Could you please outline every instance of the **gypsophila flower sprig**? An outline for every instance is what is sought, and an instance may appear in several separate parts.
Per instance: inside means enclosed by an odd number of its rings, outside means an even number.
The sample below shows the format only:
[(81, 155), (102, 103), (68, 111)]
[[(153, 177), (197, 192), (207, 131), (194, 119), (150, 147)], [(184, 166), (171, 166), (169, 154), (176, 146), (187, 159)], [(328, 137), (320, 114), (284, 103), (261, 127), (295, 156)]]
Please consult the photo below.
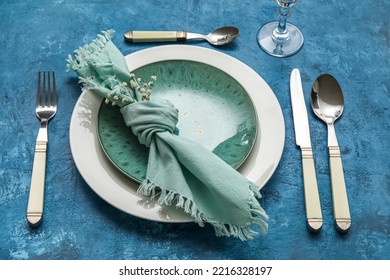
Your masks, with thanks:
[(147, 82), (143, 82), (141, 78), (137, 78), (134, 73), (130, 74), (131, 79), (129, 83), (123, 82), (121, 87), (117, 90), (115, 89), (108, 94), (105, 99), (105, 103), (114, 106), (119, 105), (117, 106), (123, 107), (131, 103), (135, 102), (134, 96), (135, 96), (134, 92), (137, 92), (141, 94), (141, 101), (149, 101), (152, 93), (153, 83), (157, 80), (157, 76), (153, 75), (151, 76), (151, 80)]
[[(130, 87), (134, 89), (135, 91), (140, 93), (142, 101), (149, 101), (152, 93), (153, 84), (157, 79), (158, 78), (154, 75), (151, 76), (151, 80), (147, 82), (143, 82), (141, 78), (136, 78), (135, 74), (133, 73), (130, 74), (130, 75), (132, 79), (130, 82)], [(142, 86), (139, 85), (142, 84)]]

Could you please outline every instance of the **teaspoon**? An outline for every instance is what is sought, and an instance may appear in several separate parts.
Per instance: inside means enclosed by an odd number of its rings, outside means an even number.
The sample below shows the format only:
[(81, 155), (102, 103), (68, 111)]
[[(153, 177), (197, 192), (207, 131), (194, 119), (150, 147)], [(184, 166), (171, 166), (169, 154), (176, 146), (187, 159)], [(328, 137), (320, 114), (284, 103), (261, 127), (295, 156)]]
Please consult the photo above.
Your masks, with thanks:
[(311, 105), (314, 112), (317, 116), (327, 124), (328, 132), (328, 143), (330, 170), (331, 176), (332, 192), (334, 219), (337, 230), (341, 232), (347, 232), (351, 224), (351, 220), (346, 189), (339, 145), (337, 140), (334, 126), (334, 122), (341, 116), (344, 108), (344, 99), (341, 88), (335, 78), (328, 74), (323, 74), (316, 79), (312, 87), (311, 96)]
[(124, 39), (128, 42), (134, 43), (153, 42), (170, 42), (191, 40), (200, 39), (207, 40), (210, 44), (218, 46), (227, 44), (234, 40), (239, 34), (239, 29), (235, 27), (227, 26), (216, 29), (207, 35), (200, 34), (196, 33), (190, 33), (183, 31), (129, 31), (124, 34)]

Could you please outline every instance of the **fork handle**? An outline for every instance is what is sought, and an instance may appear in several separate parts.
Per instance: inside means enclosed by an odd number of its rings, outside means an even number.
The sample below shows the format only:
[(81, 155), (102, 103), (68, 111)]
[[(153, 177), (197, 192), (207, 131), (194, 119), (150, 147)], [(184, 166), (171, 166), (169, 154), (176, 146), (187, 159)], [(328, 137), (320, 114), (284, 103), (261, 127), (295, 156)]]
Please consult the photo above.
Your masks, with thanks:
[(42, 221), (43, 215), (44, 193), (46, 162), (47, 141), (42, 141), (36, 140), (35, 150), (33, 164), (32, 175), (28, 205), (27, 210), (27, 219), (28, 223), (31, 227), (35, 227), (39, 226)]
[(333, 205), (334, 217), (335, 225), (338, 231), (343, 233), (347, 232), (351, 225), (351, 218), (350, 214), (345, 182), (340, 150), (339, 146), (328, 146), (329, 153), (330, 169), (331, 177), (332, 193)]

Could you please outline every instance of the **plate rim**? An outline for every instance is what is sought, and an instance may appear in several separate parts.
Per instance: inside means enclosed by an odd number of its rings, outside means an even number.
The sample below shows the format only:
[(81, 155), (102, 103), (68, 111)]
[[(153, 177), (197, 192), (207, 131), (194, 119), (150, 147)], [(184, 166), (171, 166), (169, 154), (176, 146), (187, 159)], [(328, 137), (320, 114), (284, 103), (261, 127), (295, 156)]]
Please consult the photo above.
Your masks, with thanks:
[[(143, 65), (167, 59), (171, 56), (175, 59), (186, 59), (205, 63), (220, 69), (232, 77), (243, 86), (252, 100), (256, 110), (259, 123), (258, 133), (261, 137), (257, 139), (255, 146), (246, 160), (238, 170), (250, 180), (257, 184), (260, 189), (269, 181), (279, 164), (285, 146), (285, 125), (282, 110), (274, 92), (261, 76), (250, 67), (239, 60), (227, 54), (209, 48), (187, 45), (163, 45), (140, 50), (126, 55), (125, 59), (130, 71)], [(69, 134), (70, 146), (73, 159), (80, 174), (91, 189), (104, 200), (116, 208), (126, 213), (143, 219), (161, 222), (177, 223), (194, 221), (182, 211), (171, 210), (163, 206), (155, 205), (149, 209), (139, 203), (146, 198), (130, 192), (128, 188), (121, 185), (125, 176), (118, 171), (110, 170), (102, 160), (96, 145), (101, 149), (100, 144), (95, 142), (95, 158), (101, 166), (99, 178), (95, 178), (82, 162), (82, 157), (77, 154), (84, 152), (77, 147), (75, 132), (81, 132), (80, 119), (77, 124), (79, 110), (84, 110), (92, 116), (93, 112), (80, 103), (89, 95), (91, 102), (101, 102), (102, 98), (85, 91), (80, 96), (76, 103), (71, 117)], [(108, 182), (116, 184), (117, 196), (111, 191), (101, 185)], [(84, 127), (84, 134), (98, 142), (96, 132), (90, 131)], [(261, 116), (273, 116), (267, 119), (270, 123), (262, 125)], [(252, 95), (253, 92), (258, 92), (258, 88), (263, 90), (261, 94)], [(260, 152), (264, 156), (267, 162), (258, 157)], [(278, 137), (269, 137), (272, 133), (276, 133)], [(259, 101), (263, 101), (261, 111)], [(136, 203), (136, 207), (128, 206)], [(248, 170), (251, 165), (253, 170)], [(265, 145), (271, 145), (272, 149)], [(126, 181), (132, 181), (125, 177)], [(256, 151), (257, 157), (253, 156)], [(81, 104), (85, 107), (80, 108)], [(259, 171), (263, 174), (258, 175)], [(104, 155), (103, 151), (99, 151)]]

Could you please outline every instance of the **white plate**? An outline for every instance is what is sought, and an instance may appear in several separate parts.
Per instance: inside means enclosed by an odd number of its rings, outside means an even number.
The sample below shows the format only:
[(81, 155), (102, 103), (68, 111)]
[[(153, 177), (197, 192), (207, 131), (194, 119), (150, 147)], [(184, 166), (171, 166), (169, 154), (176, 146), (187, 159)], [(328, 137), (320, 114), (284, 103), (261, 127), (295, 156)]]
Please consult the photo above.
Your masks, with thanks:
[[(284, 148), (285, 128), (281, 108), (274, 94), (269, 86), (258, 74), (245, 64), (232, 57), (217, 51), (201, 47), (182, 45), (168, 45), (145, 49), (126, 56), (126, 61), (130, 71), (154, 62), (168, 60), (189, 60), (204, 63), (219, 68), (237, 80), (247, 92), (251, 98), (258, 114), (259, 126), (257, 139), (252, 151), (246, 160), (238, 170), (250, 180), (254, 182), (261, 188), (265, 185), (274, 172), (280, 160)], [(107, 158), (100, 145), (97, 134), (97, 116), (102, 99), (95, 94), (85, 91), (81, 95), (75, 106), (71, 119), (70, 128), (70, 147), (76, 165), (81, 175), (89, 186), (103, 199), (115, 207), (129, 214), (145, 219), (164, 222), (185, 222), (192, 221), (192, 218), (181, 210), (170, 207), (161, 206), (147, 198), (136, 193), (138, 185), (120, 172)]]

